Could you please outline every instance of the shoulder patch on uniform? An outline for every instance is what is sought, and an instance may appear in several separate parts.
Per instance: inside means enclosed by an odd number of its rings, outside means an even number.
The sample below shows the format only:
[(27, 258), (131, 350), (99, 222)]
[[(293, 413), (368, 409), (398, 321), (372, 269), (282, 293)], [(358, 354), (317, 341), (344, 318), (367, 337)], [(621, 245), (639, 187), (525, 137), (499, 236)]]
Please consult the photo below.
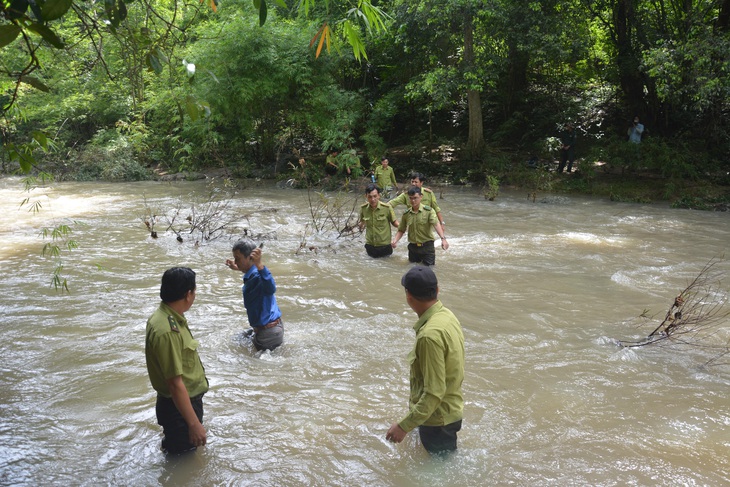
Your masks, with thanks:
[(429, 211), (433, 208), (429, 206), (424, 204), (423, 206), (422, 204), (422, 206), (425, 211)]
[(365, 204), (364, 202), (361, 206), (361, 208), (364, 208), (370, 204), (366, 202)]
[(180, 332), (176, 321), (171, 315), (168, 315), (168, 320), (170, 327), (171, 331), (177, 332), (178, 333)]
[(380, 204), (387, 207), (391, 207), (390, 203), (388, 202), (380, 202)]
[(433, 193), (433, 191), (429, 188), (421, 188), (422, 190), (422, 192), (428, 192)]

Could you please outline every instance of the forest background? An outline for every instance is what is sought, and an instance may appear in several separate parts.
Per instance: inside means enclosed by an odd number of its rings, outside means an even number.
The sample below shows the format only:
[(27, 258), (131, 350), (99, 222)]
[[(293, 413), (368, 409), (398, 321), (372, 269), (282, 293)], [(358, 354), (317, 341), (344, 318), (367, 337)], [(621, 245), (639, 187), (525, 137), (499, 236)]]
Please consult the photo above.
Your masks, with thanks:
[[(365, 170), (387, 155), (401, 181), (414, 169), (448, 184), (509, 184), (530, 190), (604, 194), (621, 201), (669, 200), (676, 207), (726, 210), (730, 199), (730, 129), (730, 0), (381, 0), (227, 0), (0, 0), (0, 123), (2, 171), (71, 179), (136, 180), (164, 172), (193, 174), (219, 168), (236, 177), (272, 177), (304, 185), (325, 184), (324, 158), (331, 150), (358, 156)], [(576, 126), (578, 170), (569, 177), (552, 172), (559, 147), (559, 133), (566, 122)], [(636, 115), (646, 128), (640, 145), (628, 143), (627, 131)]]

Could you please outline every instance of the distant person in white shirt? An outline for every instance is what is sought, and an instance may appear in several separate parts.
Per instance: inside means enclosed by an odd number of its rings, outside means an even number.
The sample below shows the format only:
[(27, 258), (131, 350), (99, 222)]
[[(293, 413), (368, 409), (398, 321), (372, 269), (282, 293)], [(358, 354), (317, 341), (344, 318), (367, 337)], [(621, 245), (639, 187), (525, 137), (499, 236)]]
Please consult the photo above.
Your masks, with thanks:
[(633, 121), (633, 124), (628, 130), (629, 141), (638, 145), (641, 141), (641, 137), (644, 130), (644, 125), (639, 122), (639, 117), (636, 115)]

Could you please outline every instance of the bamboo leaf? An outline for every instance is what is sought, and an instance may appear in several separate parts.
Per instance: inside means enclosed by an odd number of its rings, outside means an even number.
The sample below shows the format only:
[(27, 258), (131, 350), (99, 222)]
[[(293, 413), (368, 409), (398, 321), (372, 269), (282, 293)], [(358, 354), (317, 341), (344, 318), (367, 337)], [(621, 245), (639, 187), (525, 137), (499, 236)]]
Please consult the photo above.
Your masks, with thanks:
[(321, 52), (323, 46), (325, 42), (326, 35), (328, 28), (325, 23), (324, 29), (320, 38), (316, 52), (316, 58), (318, 58)]
[(323, 30), (327, 27), (327, 23), (324, 23), (310, 41), (309, 47), (311, 48), (315, 43), (318, 37), (322, 34)]
[(45, 133), (40, 131), (34, 131), (33, 134), (33, 138), (46, 152), (48, 149), (48, 141), (47, 137)]

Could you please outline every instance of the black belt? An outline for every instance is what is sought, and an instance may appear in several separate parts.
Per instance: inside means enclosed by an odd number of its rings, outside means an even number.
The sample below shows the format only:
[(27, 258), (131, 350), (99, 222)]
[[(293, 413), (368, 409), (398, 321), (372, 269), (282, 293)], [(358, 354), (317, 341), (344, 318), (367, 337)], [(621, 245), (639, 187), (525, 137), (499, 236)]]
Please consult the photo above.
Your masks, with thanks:
[(418, 247), (421, 247), (428, 244), (433, 244), (434, 242), (432, 239), (431, 241), (427, 241), (422, 243), (411, 243), (414, 245)]

